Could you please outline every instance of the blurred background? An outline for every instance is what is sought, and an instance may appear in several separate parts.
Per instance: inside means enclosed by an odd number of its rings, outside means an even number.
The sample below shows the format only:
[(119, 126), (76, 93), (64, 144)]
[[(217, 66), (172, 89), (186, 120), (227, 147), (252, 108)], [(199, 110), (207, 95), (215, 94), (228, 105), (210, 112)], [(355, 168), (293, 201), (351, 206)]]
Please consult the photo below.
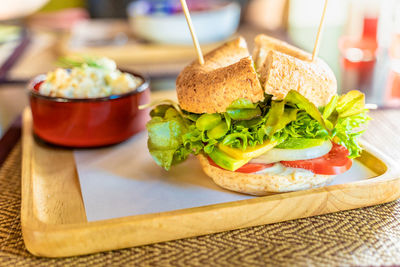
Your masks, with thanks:
[[(36, 75), (54, 69), (58, 58), (64, 56), (78, 55), (93, 56), (105, 56), (114, 59), (121, 69), (138, 71), (151, 77), (153, 91), (174, 89), (176, 76), (182, 68), (196, 57), (189, 32), (178, 0), (14, 0), (0, 6), (0, 135), (27, 103), (24, 86), (28, 80)], [(368, 103), (375, 103), (381, 108), (400, 108), (400, 0), (331, 0), (328, 5), (324, 30), (319, 54), (335, 72), (340, 92), (357, 89), (366, 93)], [(194, 25), (204, 53), (235, 36), (243, 34), (252, 50), (253, 38), (260, 33), (265, 33), (279, 38), (311, 52), (313, 48), (319, 22), (325, 0), (207, 0), (203, 1), (187, 0)]]

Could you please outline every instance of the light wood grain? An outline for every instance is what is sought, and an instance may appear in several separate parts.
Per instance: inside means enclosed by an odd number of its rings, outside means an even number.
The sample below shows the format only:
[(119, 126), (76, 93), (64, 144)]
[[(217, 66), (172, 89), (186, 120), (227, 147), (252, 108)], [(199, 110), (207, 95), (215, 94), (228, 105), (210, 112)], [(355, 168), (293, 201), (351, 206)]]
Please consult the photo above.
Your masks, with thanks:
[[(24, 115), (22, 181), (22, 202), (21, 219), (24, 241), (29, 251), (36, 255), (51, 257), (60, 257), (84, 254), (141, 245), (264, 224), (306, 217), (389, 202), (400, 197), (400, 173), (391, 159), (367, 144), (361, 160), (381, 175), (377, 177), (363, 181), (296, 192), (280, 194), (240, 201), (154, 214), (139, 215), (94, 222), (87, 222), (84, 211), (82, 198), (71, 150), (58, 149), (45, 146), (34, 140), (32, 136), (30, 109), (26, 109)], [(393, 141), (395, 135), (390, 137), (390, 132), (397, 134), (400, 128), (395, 122), (388, 122), (392, 115), (385, 112), (376, 113), (372, 133), (366, 136), (369, 141), (376, 141), (379, 137), (378, 145), (385, 143), (387, 151), (396, 151), (398, 157), (400, 143), (395, 149)], [(174, 97), (174, 92), (168, 95), (162, 94), (154, 95), (153, 99), (169, 97)], [(393, 115), (398, 115), (400, 111), (395, 111)]]
[[(32, 145), (23, 147), (23, 165), (22, 169), (23, 175), (23, 184), (30, 188), (23, 187), (23, 202), (25, 194), (24, 188), (34, 193), (30, 194), (31, 209), (22, 211), (36, 218), (39, 222), (56, 225), (63, 224), (80, 223), (86, 220), (86, 215), (81, 194), (79, 182), (77, 175), (73, 154), (68, 150), (52, 147), (35, 141), (32, 133), (32, 125), (25, 123), (23, 130), (24, 142)], [(24, 111), (24, 121), (31, 121), (31, 113)]]
[[(81, 195), (79, 181), (76, 179), (77, 175), (73, 154), (67, 150), (57, 148), (53, 148), (46, 145), (35, 143), (32, 153), (32, 165), (31, 174), (35, 180), (32, 189), (35, 193), (33, 196), (33, 207), (34, 214), (40, 221), (55, 224), (60, 224), (79, 223), (86, 220), (86, 215)], [(77, 196), (71, 200), (71, 195)]]

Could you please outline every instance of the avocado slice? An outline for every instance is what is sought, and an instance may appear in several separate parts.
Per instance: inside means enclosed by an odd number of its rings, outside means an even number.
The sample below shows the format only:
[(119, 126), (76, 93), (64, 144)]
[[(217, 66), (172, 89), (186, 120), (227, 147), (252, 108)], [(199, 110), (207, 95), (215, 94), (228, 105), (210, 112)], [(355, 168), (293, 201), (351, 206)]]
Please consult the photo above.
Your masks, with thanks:
[(326, 142), (326, 140), (324, 139), (318, 139), (298, 138), (289, 138), (277, 146), (276, 148), (289, 149), (303, 149), (318, 146), (320, 146)]
[(216, 147), (210, 155), (209, 153), (209, 157), (220, 167), (230, 171), (234, 171), (238, 169), (247, 163), (250, 159), (243, 159), (239, 160), (231, 157), (226, 154), (217, 148)]

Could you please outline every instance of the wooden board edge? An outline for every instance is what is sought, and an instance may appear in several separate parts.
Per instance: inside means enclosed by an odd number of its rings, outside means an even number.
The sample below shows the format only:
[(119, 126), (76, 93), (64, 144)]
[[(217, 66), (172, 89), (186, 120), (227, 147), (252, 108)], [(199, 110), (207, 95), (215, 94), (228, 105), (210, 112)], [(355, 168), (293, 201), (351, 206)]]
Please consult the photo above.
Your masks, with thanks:
[[(377, 155), (389, 167), (386, 173), (377, 179), (342, 185), (338, 185), (304, 191), (292, 192), (290, 198), (279, 195), (269, 196), (268, 201), (261, 197), (244, 201), (227, 203), (162, 213), (126, 217), (103, 221), (92, 222), (81, 224), (59, 225), (46, 225), (35, 218), (33, 212), (33, 203), (28, 201), (32, 191), (31, 162), (33, 136), (31, 127), (24, 122), (23, 131), (22, 188), (21, 223), (24, 241), (28, 250), (34, 255), (49, 257), (63, 257), (87, 254), (103, 251), (130, 247), (172, 240), (219, 232), (241, 228), (284, 221), (374, 205), (392, 201), (400, 197), (400, 174), (392, 170), (395, 164), (387, 157), (368, 144), (366, 144), (368, 150)], [(347, 203), (345, 199), (352, 198), (357, 199), (357, 195), (379, 195), (378, 199), (371, 198), (368, 203), (364, 202)], [(303, 205), (303, 209), (284, 211), (295, 202), (299, 204), (300, 200), (309, 205)], [(25, 108), (23, 120), (31, 119), (30, 108)], [(200, 221), (207, 226), (200, 229), (193, 227)]]
[[(385, 198), (372, 199), (368, 204), (364, 203), (347, 204), (343, 199), (347, 197), (354, 197), (352, 190), (344, 187), (338, 194), (328, 190), (304, 196), (298, 196), (291, 198), (274, 199), (270, 201), (244, 202), (239, 205), (220, 204), (218, 208), (211, 206), (189, 209), (182, 212), (178, 211), (167, 214), (153, 214), (153, 218), (127, 217), (113, 220), (88, 223), (83, 225), (72, 225), (65, 227), (55, 227), (49, 231), (43, 232), (39, 230), (33, 231), (30, 250), (34, 255), (50, 257), (63, 257), (87, 254), (104, 251), (131, 247), (173, 240), (226, 231), (236, 229), (297, 219), (380, 204), (394, 200), (400, 197), (400, 178), (384, 184), (365, 185), (359, 188), (357, 194), (362, 195), (371, 194), (371, 189)], [(293, 208), (293, 202), (304, 204)], [(390, 191), (388, 196), (388, 188), (395, 189)]]
[(35, 217), (33, 213), (32, 190), (32, 181), (31, 177), (32, 169), (32, 146), (33, 142), (32, 127), (31, 123), (25, 123), (31, 120), (32, 115), (29, 107), (26, 107), (23, 112), (23, 116), (22, 118), (23, 122), (22, 127), (22, 155), (21, 178), (21, 227), (23, 239), (26, 247), (28, 251), (35, 255), (39, 255), (36, 252), (37, 240), (35, 232), (42, 229), (42, 223)]

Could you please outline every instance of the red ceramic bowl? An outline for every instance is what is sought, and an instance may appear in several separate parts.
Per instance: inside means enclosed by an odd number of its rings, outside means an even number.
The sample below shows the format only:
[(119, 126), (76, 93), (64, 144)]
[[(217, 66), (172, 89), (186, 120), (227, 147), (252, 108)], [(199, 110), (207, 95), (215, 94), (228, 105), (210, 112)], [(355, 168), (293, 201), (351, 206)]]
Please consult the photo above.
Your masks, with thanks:
[(127, 139), (133, 135), (145, 129), (145, 125), (149, 118), (148, 110), (139, 110), (138, 106), (149, 102), (150, 96), (149, 81), (142, 76), (135, 73), (130, 73), (143, 79), (144, 83), (136, 89), (131, 92), (121, 95), (113, 95), (108, 97), (98, 98), (74, 99), (45, 96), (40, 94), (35, 90), (35, 86), (42, 82), (46, 76), (41, 75), (32, 80), (28, 85), (33, 121), (33, 127), (34, 133), (42, 139), (50, 143), (63, 146), (74, 147), (92, 147), (109, 145), (121, 142)]

